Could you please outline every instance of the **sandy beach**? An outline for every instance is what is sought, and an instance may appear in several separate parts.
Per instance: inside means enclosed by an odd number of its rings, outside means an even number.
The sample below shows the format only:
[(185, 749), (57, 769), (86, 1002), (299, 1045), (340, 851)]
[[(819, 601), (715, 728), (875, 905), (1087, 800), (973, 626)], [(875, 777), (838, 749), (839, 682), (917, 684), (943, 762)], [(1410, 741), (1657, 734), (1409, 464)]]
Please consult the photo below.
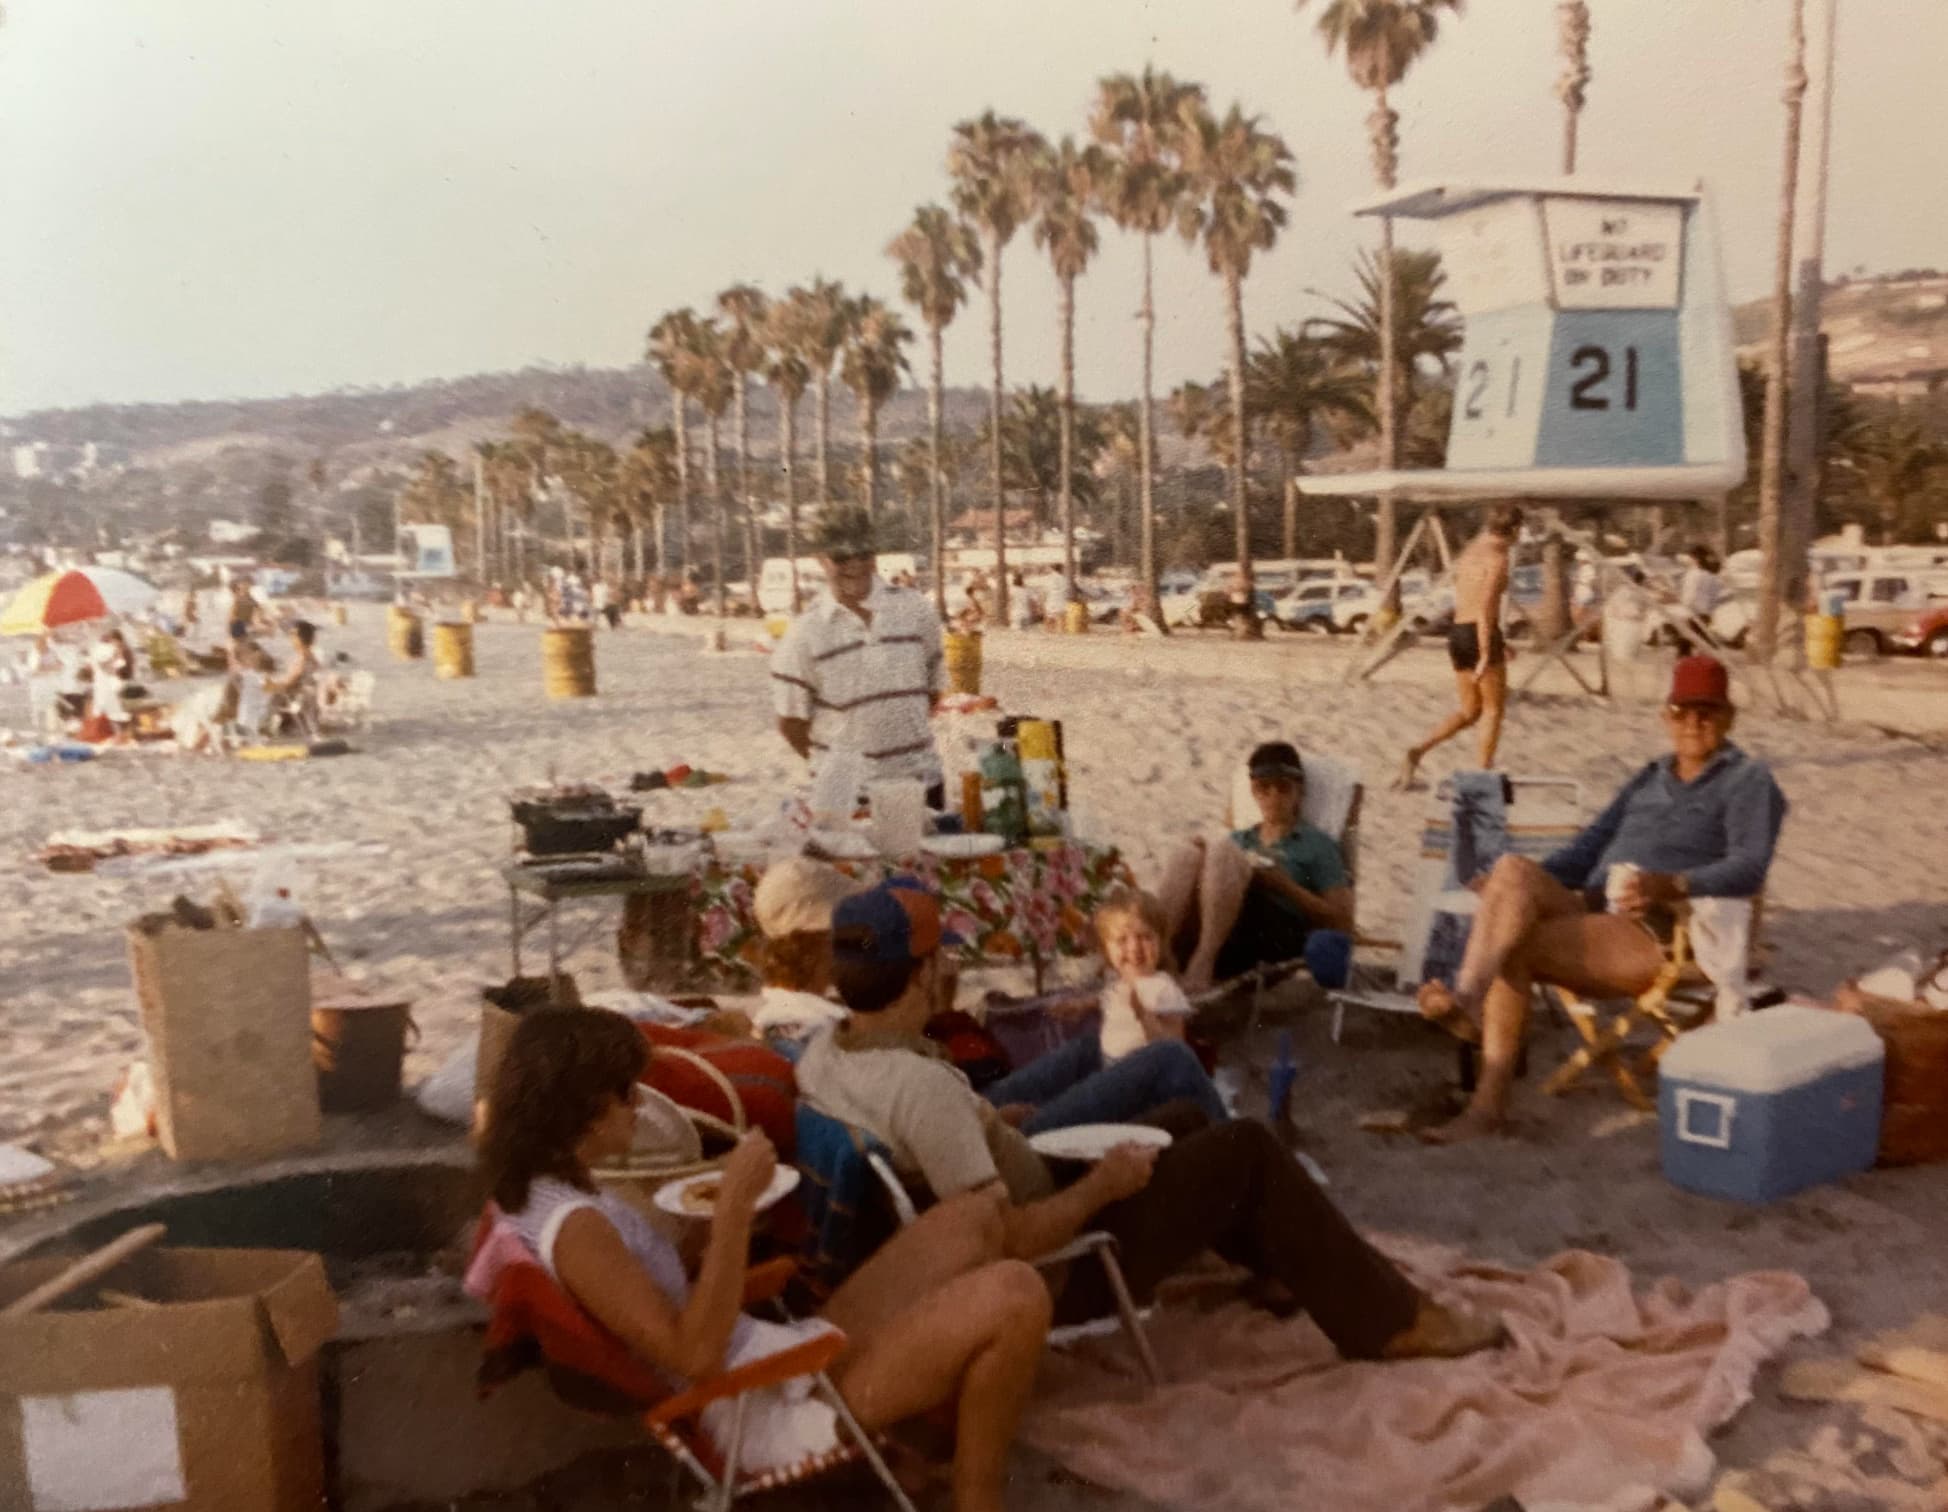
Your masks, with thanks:
[[(121, 930), (136, 915), (209, 890), (210, 871), (51, 875), (32, 856), (52, 831), (238, 821), (277, 841), (341, 847), (302, 863), (303, 903), (351, 970), (412, 996), (424, 1038), (407, 1065), (411, 1081), (433, 1068), (470, 1029), (480, 986), (507, 975), (506, 895), (493, 869), (510, 848), (506, 790), (549, 778), (615, 777), (680, 761), (732, 774), (728, 786), (652, 799), (650, 820), (677, 824), (718, 803), (734, 817), (769, 809), (798, 772), (769, 718), (766, 658), (748, 649), (705, 655), (697, 621), (637, 625), (598, 636), (599, 698), (544, 703), (537, 627), (492, 622), (477, 629), (478, 678), (452, 682), (384, 656), (381, 610), (362, 608), (326, 642), (378, 673), (377, 716), (355, 756), (275, 765), (131, 754), (77, 766), (0, 766), (0, 972), (0, 1134), (84, 1168), (100, 1163), (111, 1087), (140, 1049)], [(1805, 1274), (1836, 1320), (1822, 1351), (1904, 1323), (1948, 1295), (1948, 1223), (1935, 1170), (1881, 1171), (1755, 1211), (1687, 1196), (1659, 1177), (1654, 1125), (1625, 1116), (1608, 1093), (1544, 1100), (1539, 1081), (1567, 1050), (1567, 1031), (1546, 1024), (1536, 1036), (1513, 1137), (1466, 1150), (1430, 1151), (1356, 1131), (1359, 1113), (1424, 1099), (1453, 1077), (1453, 1055), (1439, 1034), (1416, 1022), (1353, 1018), (1337, 1047), (1318, 1014), (1300, 1023), (1299, 1123), (1340, 1198), (1362, 1224), (1521, 1263), (1580, 1246), (1623, 1258), (1643, 1285), (1664, 1274), (1697, 1285), (1741, 1270), (1789, 1268)], [(1427, 798), (1383, 788), (1399, 750), (1437, 718), (1448, 700), (1431, 652), (1415, 652), (1366, 687), (1342, 687), (1342, 651), (1309, 638), (1244, 649), (1214, 640), (1147, 647), (1104, 636), (1060, 651), (1036, 638), (990, 638), (988, 685), (1007, 708), (1059, 715), (1066, 723), (1076, 808), (1148, 880), (1172, 840), (1218, 824), (1234, 763), (1252, 742), (1276, 736), (1359, 763), (1367, 779), (1359, 920), (1372, 933), (1396, 932), (1407, 907), (1414, 830)], [(1948, 761), (1939, 744), (1848, 728), (1748, 716), (1735, 737), (1771, 762), (1793, 806), (1768, 892), (1774, 980), (1818, 995), (1901, 948), (1939, 940), (1948, 809), (1939, 803)], [(1552, 698), (1515, 706), (1502, 753), (1509, 771), (1575, 777), (1592, 812), (1660, 743), (1651, 707)], [(1866, 1486), (1874, 1464), (1852, 1410), (1783, 1404), (1762, 1384), (1760, 1399), (1717, 1446), (1723, 1463)], [(570, 962), (586, 991), (616, 984), (612, 919), (605, 904), (580, 916), (591, 931)], [(1880, 1467), (1881, 1499), (1800, 1501), (1800, 1506), (1939, 1505), (1914, 1477), (1911, 1502), (1885, 1500), (1900, 1472)], [(1433, 776), (1472, 759), (1458, 742), (1429, 761)], [(1937, 1478), (1948, 1429), (1930, 1429)], [(14, 689), (0, 723), (22, 723)]]

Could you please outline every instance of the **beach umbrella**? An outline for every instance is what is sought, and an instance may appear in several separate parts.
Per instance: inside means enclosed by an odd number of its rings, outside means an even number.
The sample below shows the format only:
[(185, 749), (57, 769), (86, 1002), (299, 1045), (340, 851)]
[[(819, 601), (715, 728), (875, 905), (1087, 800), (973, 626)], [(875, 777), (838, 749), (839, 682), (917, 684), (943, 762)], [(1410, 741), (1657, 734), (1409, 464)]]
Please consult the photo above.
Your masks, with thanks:
[(25, 585), (14, 596), (0, 620), (0, 635), (34, 634), (60, 626), (140, 613), (153, 605), (159, 594), (155, 586), (134, 574), (111, 568), (86, 567), (51, 573)]

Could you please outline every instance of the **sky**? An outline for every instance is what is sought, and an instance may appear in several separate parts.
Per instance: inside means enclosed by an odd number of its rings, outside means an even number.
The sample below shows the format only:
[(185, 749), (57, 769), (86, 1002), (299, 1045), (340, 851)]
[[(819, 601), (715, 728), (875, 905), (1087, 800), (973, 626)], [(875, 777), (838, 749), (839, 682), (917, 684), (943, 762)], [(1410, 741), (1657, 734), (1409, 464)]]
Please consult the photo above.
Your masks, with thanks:
[[(1098, 77), (1154, 63), (1262, 116), (1292, 147), (1301, 184), (1279, 245), (1255, 264), (1244, 298), (1254, 336), (1324, 311), (1318, 289), (1344, 294), (1367, 229), (1347, 212), (1372, 191), (1362, 98), (1314, 33), (1317, 0), (1009, 0), (327, 0), (8, 0), (0, 42), (0, 414), (98, 401), (252, 397), (449, 377), (538, 363), (616, 365), (636, 360), (656, 317), (745, 279), (776, 293), (817, 273), (894, 299), (898, 276), (883, 249), (921, 203), (946, 198), (945, 151), (953, 123), (991, 107), (1055, 135), (1083, 132)], [(1591, 178), (1708, 183), (1717, 198), (1732, 296), (1749, 299), (1769, 288), (1781, 167), (1787, 0), (1593, 0), (1592, 80), (1579, 167)], [(1948, 264), (1948, 158), (1936, 65), (1948, 52), (1944, 0), (1842, 0), (1828, 270)], [(1552, 175), (1561, 153), (1554, 0), (1474, 0), (1399, 91), (1404, 180)], [(1139, 256), (1134, 241), (1105, 226), (1102, 252), (1078, 289), (1078, 388), (1091, 401), (1137, 391)], [(1216, 376), (1224, 361), (1223, 299), (1201, 256), (1173, 240), (1158, 251), (1158, 389)], [(1006, 381), (1054, 383), (1059, 349), (1053, 274), (1025, 233), (1005, 252)], [(986, 313), (978, 298), (947, 333), (948, 382), (986, 382)]]

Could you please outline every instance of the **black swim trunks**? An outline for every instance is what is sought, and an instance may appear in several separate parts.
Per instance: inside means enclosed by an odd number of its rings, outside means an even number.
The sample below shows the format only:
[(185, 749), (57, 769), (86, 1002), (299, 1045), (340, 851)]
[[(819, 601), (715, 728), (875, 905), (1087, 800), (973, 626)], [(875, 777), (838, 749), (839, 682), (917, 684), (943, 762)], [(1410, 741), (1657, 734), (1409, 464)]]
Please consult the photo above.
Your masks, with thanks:
[[(1482, 661), (1477, 627), (1474, 623), (1456, 624), (1451, 626), (1448, 632), (1448, 647), (1452, 666), (1456, 671), (1474, 672)], [(1497, 627), (1491, 634), (1487, 660), (1490, 667), (1503, 665), (1506, 661), (1505, 644), (1501, 631)]]

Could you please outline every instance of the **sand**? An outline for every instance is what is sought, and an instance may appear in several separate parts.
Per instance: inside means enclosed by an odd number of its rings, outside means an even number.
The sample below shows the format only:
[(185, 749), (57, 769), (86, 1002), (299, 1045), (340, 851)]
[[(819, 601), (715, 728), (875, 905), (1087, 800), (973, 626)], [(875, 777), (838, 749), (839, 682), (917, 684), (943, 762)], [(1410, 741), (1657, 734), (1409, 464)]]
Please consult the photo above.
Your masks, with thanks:
[[(381, 611), (362, 607), (326, 644), (378, 672), (377, 720), (355, 756), (280, 765), (137, 755), (73, 767), (0, 767), (0, 1140), (20, 1140), (81, 1168), (100, 1163), (111, 1086), (139, 1051), (121, 927), (179, 892), (206, 893), (209, 874), (49, 875), (31, 855), (53, 830), (238, 821), (285, 842), (359, 842), (360, 849), (304, 863), (304, 904), (351, 969), (412, 996), (424, 1040), (408, 1061), (409, 1080), (427, 1073), (469, 1030), (480, 986), (508, 974), (506, 894), (493, 870), (511, 846), (505, 791), (549, 777), (618, 776), (680, 760), (734, 774), (728, 787), (655, 799), (651, 816), (671, 823), (718, 802), (734, 815), (769, 810), (798, 765), (770, 729), (766, 658), (747, 650), (704, 655), (696, 620), (598, 635), (600, 698), (570, 703), (543, 701), (537, 627), (492, 622), (477, 629), (477, 679), (438, 682), (429, 667), (385, 658)], [(1645, 1283), (1664, 1273), (1695, 1284), (1744, 1268), (1792, 1267), (1805, 1273), (1836, 1316), (1827, 1350), (1901, 1323), (1948, 1296), (1948, 1169), (1879, 1172), (1756, 1210), (1685, 1196), (1658, 1175), (1654, 1132), (1603, 1091), (1547, 1101), (1538, 1084), (1568, 1047), (1558, 1027), (1538, 1033), (1513, 1137), (1462, 1150), (1428, 1151), (1356, 1131), (1360, 1112), (1424, 1099), (1454, 1076), (1448, 1044), (1419, 1023), (1354, 1018), (1336, 1047), (1317, 1015), (1299, 1024), (1299, 1117), (1340, 1198), (1362, 1223), (1466, 1246), (1498, 1261), (1535, 1261), (1572, 1244), (1622, 1256)], [(1149, 878), (1170, 841), (1218, 822), (1233, 765), (1252, 742), (1277, 736), (1360, 763), (1368, 779), (1359, 919), (1367, 931), (1395, 932), (1405, 915), (1414, 829), (1426, 799), (1383, 789), (1399, 750), (1439, 717), (1450, 699), (1438, 653), (1415, 651), (1366, 687), (1343, 687), (1344, 649), (1308, 638), (1243, 649), (1216, 640), (1153, 646), (1101, 635), (1076, 644), (997, 636), (988, 643), (989, 685), (1008, 707), (1065, 719), (1077, 806)], [(1750, 716), (1736, 738), (1772, 763), (1793, 805), (1768, 896), (1774, 980), (1817, 995), (1903, 946), (1940, 944), (1948, 834), (1948, 755), (1938, 745), (1856, 729)], [(1581, 780), (1591, 810), (1660, 746), (1654, 708), (1553, 698), (1515, 707), (1503, 747), (1505, 768)], [(1841, 1423), (1855, 1439), (1856, 1410), (1781, 1404), (1768, 1389), (1719, 1445), (1726, 1464), (1751, 1469)], [(616, 985), (609, 904), (577, 915), (592, 933), (570, 960), (585, 989)], [(1459, 741), (1429, 759), (1431, 775), (1473, 762)], [(0, 725), (24, 723), (24, 700), (0, 694)]]

